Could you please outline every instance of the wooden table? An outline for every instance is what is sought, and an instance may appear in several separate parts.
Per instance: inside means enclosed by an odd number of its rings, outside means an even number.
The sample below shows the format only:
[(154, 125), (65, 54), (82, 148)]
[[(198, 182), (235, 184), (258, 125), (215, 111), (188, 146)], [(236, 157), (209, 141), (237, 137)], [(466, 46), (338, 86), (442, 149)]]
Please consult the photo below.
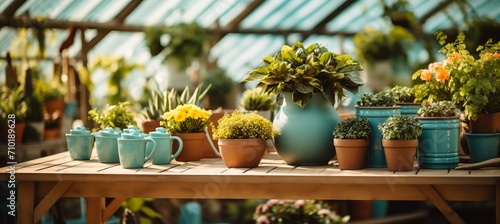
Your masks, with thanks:
[[(416, 169), (411, 172), (390, 172), (385, 169), (341, 170), (335, 165), (310, 167), (290, 166), (285, 164), (277, 154), (272, 153), (265, 156), (259, 167), (251, 169), (239, 168), (227, 168), (221, 159), (203, 159), (197, 162), (174, 162), (168, 165), (152, 165), (148, 162), (143, 169), (124, 169), (118, 164), (100, 164), (95, 155), (88, 161), (74, 161), (70, 159), (68, 151), (53, 155), (17, 164), (15, 177), (19, 184), (18, 193), (19, 223), (34, 223), (61, 197), (87, 197), (87, 216), (89, 223), (102, 223), (112, 215), (125, 199), (134, 197), (145, 198), (182, 198), (257, 199), (275, 198), (282, 199), (384, 200), (430, 200), (451, 223), (464, 223), (447, 201), (496, 201), (496, 221), (500, 224), (500, 184), (500, 169), (478, 170), (436, 170)], [(3, 167), (0, 180), (8, 180), (7, 167)], [(115, 198), (112, 202), (105, 207), (104, 198)]]

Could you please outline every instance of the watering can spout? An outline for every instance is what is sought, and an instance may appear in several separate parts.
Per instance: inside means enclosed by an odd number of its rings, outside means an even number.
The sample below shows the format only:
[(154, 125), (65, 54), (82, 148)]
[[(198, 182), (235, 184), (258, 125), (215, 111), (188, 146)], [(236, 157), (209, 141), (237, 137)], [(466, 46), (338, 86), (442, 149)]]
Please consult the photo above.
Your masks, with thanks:
[(207, 130), (206, 128), (205, 131), (206, 138), (209, 144), (216, 156), (221, 157), (221, 155), (218, 150), (213, 143), (212, 139)]

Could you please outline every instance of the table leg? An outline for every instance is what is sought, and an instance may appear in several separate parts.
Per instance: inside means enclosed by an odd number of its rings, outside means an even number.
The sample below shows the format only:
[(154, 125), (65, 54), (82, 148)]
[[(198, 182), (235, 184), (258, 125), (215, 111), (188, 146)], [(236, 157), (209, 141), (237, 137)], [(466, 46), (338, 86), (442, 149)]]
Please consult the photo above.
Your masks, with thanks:
[(18, 214), (18, 223), (34, 223), (34, 207), (35, 197), (34, 182), (30, 181), (21, 181), (17, 183), (19, 183), (18, 190), (18, 208), (19, 210), (17, 214)]
[(418, 187), (423, 194), (427, 196), (427, 198), (433, 202), (433, 203), (447, 219), (450, 223), (454, 223), (465, 224), (465, 223), (461, 218), (454, 210), (439, 194), (431, 185), (420, 185), (422, 186), (418, 186)]
[(103, 216), (103, 212), (105, 205), (105, 198), (93, 197), (89, 197), (91, 198), (86, 198), (86, 205), (87, 219), (87, 223), (94, 224), (100, 224), (104, 223)]
[(500, 224), (500, 184), (500, 180), (497, 180), (496, 189), (496, 206), (495, 204), (496, 210), (496, 223), (499, 224)]
[(103, 220), (108, 220), (117, 210), (121, 205), (127, 198), (116, 198), (107, 205), (103, 212)]

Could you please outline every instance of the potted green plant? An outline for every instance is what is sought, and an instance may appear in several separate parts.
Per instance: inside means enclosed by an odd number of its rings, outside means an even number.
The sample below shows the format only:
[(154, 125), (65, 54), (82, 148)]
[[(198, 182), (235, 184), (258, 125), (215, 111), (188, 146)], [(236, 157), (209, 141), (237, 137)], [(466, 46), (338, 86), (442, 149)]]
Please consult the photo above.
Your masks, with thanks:
[(275, 137), (275, 146), (278, 153), (288, 164), (299, 165), (326, 165), (335, 154), (334, 148), (332, 144), (333, 138), (332, 132), (334, 128), (341, 120), (333, 105), (345, 96), (344, 90), (356, 93), (362, 82), (354, 73), (362, 70), (360, 64), (348, 55), (343, 55), (328, 51), (328, 49), (320, 44), (315, 43), (305, 47), (302, 43), (298, 42), (291, 46), (284, 45), (276, 55), (263, 57), (263, 65), (250, 71), (242, 81), (243, 82), (255, 80), (259, 81), (257, 87), (263, 88), (265, 93), (282, 93), (284, 100), (279, 111), (273, 121), (273, 126), (282, 134)]
[[(210, 110), (206, 110), (193, 104), (184, 104), (178, 106), (174, 109), (164, 114), (160, 123), (164, 127), (173, 135), (180, 137), (182, 140), (184, 145), (182, 151), (175, 160), (179, 161), (199, 161), (203, 156), (202, 148), (205, 141), (205, 132), (210, 120), (211, 112)], [(176, 148), (175, 144), (172, 148)]]
[(236, 111), (226, 114), (218, 121), (218, 125), (216, 128), (212, 123), (213, 135), (214, 139), (218, 140), (218, 144), (221, 156), (228, 168), (248, 168), (257, 167), (261, 160), (264, 154), (266, 146), (266, 140), (272, 139), (276, 132), (273, 129), (271, 121), (255, 113), (243, 113), (237, 109)]
[(401, 114), (404, 115), (412, 116), (416, 116), (417, 112), (421, 107), (421, 102), (416, 102), (416, 98), (415, 93), (413, 87), (403, 86), (397, 85), (386, 91), (395, 99), (397, 105), (401, 107)]
[(12, 132), (7, 130), (12, 129), (15, 133), (15, 143), (18, 144), (22, 143), (23, 139), (22, 139), (25, 126), (25, 121), (27, 109), (27, 105), (25, 101), (24, 89), (20, 86), (10, 89), (6, 87), (3, 87), (0, 93), (0, 113), (1, 117), (2, 133), (4, 133), (1, 137), (2, 142), (8, 142), (10, 138), (8, 134)]
[(206, 75), (203, 80), (203, 82), (213, 85), (210, 89), (207, 94), (207, 100), (208, 102), (206, 108), (212, 109), (223, 108), (234, 108), (233, 101), (237, 101), (230, 98), (238, 94), (228, 94), (233, 92), (235, 86), (234, 79), (230, 78), (224, 69), (217, 67), (213, 68), (209, 68)]
[(420, 168), (433, 169), (452, 169), (456, 167), (459, 161), (460, 133), (460, 119), (459, 121), (460, 112), (454, 103), (450, 101), (437, 101), (439, 102), (424, 103), (417, 113), (417, 119), (422, 125), (422, 134), (419, 139), (418, 148), (418, 162)]
[(382, 1), (383, 5), (384, 11), (383, 15), (388, 17), (391, 21), (393, 25), (403, 27), (409, 30), (415, 29), (416, 25), (416, 18), (413, 12), (411, 11), (410, 10), (411, 6), (408, 0), (398, 0), (394, 2), (390, 6), (385, 4), (385, 1)]
[(333, 143), (335, 147), (337, 155), (340, 170), (341, 169), (363, 169), (368, 149), (370, 144), (369, 140), (372, 135), (372, 128), (368, 119), (359, 117), (350, 117), (338, 124), (333, 131), (334, 139)]
[(353, 36), (353, 40), (355, 47), (355, 54), (357, 59), (365, 66), (366, 70), (362, 74), (364, 79), (369, 87), (375, 92), (379, 92), (390, 86), (391, 83), (400, 83), (399, 77), (399, 73), (404, 73), (403, 69), (397, 69), (398, 64), (404, 67), (408, 65), (408, 53), (413, 45), (415, 38), (407, 29), (399, 26), (390, 26), (390, 28), (386, 30), (378, 30), (368, 26)]
[(355, 107), (356, 113), (356, 117), (362, 117), (368, 119), (372, 127), (372, 138), (370, 138), (370, 144), (365, 166), (371, 168), (383, 168), (387, 167), (384, 151), (382, 145), (382, 133), (378, 129), (378, 125), (385, 122), (389, 116), (400, 115), (400, 106), (396, 106), (396, 102), (393, 96), (384, 90), (384, 92), (374, 93), (365, 93), (361, 95), (359, 101), (358, 100)]
[(378, 125), (379, 130), (382, 132), (382, 147), (383, 145), (387, 163), (387, 167), (389, 171), (412, 171), (415, 158), (416, 150), (418, 143), (418, 139), (422, 133), (422, 125), (416, 118), (403, 115), (390, 116), (384, 123)]
[(129, 108), (130, 103), (127, 101), (121, 102), (115, 105), (107, 105), (104, 111), (101, 111), (96, 108), (93, 109), (88, 112), (88, 119), (95, 122), (99, 125), (101, 130), (103, 130), (107, 127), (120, 128), (121, 130), (125, 129), (131, 125), (137, 125), (134, 119), (135, 115)]
[(240, 105), (247, 111), (255, 111), (262, 116), (270, 120), (271, 120), (271, 110), (274, 106), (274, 102), (273, 95), (269, 93), (264, 92), (263, 88), (255, 88), (253, 89), (249, 89), (243, 92), (240, 102)]

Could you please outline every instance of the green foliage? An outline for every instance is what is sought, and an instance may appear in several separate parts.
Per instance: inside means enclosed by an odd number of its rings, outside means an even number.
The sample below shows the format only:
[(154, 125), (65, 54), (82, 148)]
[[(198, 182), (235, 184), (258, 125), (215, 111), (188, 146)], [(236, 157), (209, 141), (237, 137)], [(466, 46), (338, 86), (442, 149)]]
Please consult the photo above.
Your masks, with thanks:
[(238, 110), (231, 113), (225, 114), (218, 122), (218, 126), (216, 127), (212, 124), (213, 135), (214, 139), (239, 139), (260, 138), (264, 140), (270, 139), (278, 132), (273, 129), (271, 121), (259, 115), (255, 112), (249, 113), (243, 113)]
[(377, 30), (371, 27), (365, 27), (362, 31), (357, 33), (353, 38), (355, 46), (355, 53), (357, 58), (362, 62), (370, 65), (377, 61), (392, 59), (398, 59), (405, 63), (408, 63), (408, 57), (407, 52), (412, 46), (415, 38), (409, 31), (402, 27), (398, 26), (395, 26), (390, 29), (388, 33)]
[(211, 106), (218, 107), (226, 107), (227, 102), (226, 101), (227, 96), (232, 90), (235, 84), (233, 80), (227, 75), (226, 70), (219, 68), (209, 70), (207, 75), (204, 80), (204, 82), (213, 85), (207, 93), (210, 98), (210, 102)]
[(26, 98), (27, 106), (26, 121), (44, 121), (44, 105), (40, 97), (32, 95), (32, 96)]
[(269, 93), (263, 92), (265, 91), (261, 88), (256, 88), (252, 89), (249, 89), (244, 92), (241, 99), (240, 103), (242, 107), (246, 110), (250, 110), (251, 111), (256, 110), (260, 111), (265, 110), (270, 110), (273, 106), (274, 104), (273, 95)]
[(371, 125), (367, 118), (355, 117), (351, 117), (346, 119), (340, 123), (336, 126), (333, 132), (334, 138), (339, 139), (368, 139), (371, 137), (372, 131)]
[(283, 200), (271, 199), (265, 203), (258, 205), (253, 216), (257, 223), (267, 223), (274, 224), (278, 223), (297, 224), (301, 224), (305, 223), (312, 224), (318, 224), (329, 223), (333, 224), (342, 223), (348, 223), (350, 216), (341, 216), (332, 211), (330, 205), (320, 200)]
[(408, 1), (409, 0), (398, 0), (394, 2), (389, 6), (386, 5), (384, 0), (380, 0), (381, 3), (384, 7), (384, 14), (382, 15), (389, 17), (394, 26), (401, 26), (407, 29), (411, 29), (415, 28), (416, 24), (416, 18), (413, 12), (411, 11), (410, 10), (411, 6)]
[(168, 112), (176, 108), (177, 106), (187, 104), (198, 104), (203, 97), (207, 94), (211, 87), (211, 85), (209, 85), (202, 90), (203, 83), (198, 85), (192, 93), (192, 95), (188, 86), (187, 85), (180, 96), (179, 96), (176, 90), (172, 89), (169, 91), (160, 92), (158, 91), (152, 91), (151, 95), (148, 99), (148, 106), (141, 112), (144, 117), (148, 120), (160, 120), (164, 113)]
[(383, 139), (390, 140), (408, 140), (417, 139), (422, 133), (422, 125), (416, 118), (404, 115), (395, 115), (390, 117), (383, 123), (379, 124), (378, 128), (382, 133)]
[(358, 106), (369, 107), (391, 107), (396, 105), (396, 100), (394, 99), (392, 95), (391, 95), (386, 92), (380, 92), (378, 93), (365, 93), (361, 95), (360, 94), (360, 99), (357, 103)]
[(132, 125), (136, 125), (136, 122), (134, 120), (134, 113), (130, 111), (128, 107), (129, 107), (130, 103), (128, 102), (120, 102), (116, 105), (107, 105), (106, 110), (102, 112), (97, 109), (93, 109), (88, 112), (88, 119), (93, 121), (100, 125), (101, 130), (107, 127), (113, 127), (113, 128), (117, 127), (123, 130), (128, 127), (126, 126)]
[(0, 118), (2, 123), (5, 123), (7, 120), (7, 115), (11, 114), (15, 115), (15, 121), (20, 122), (24, 121), (26, 116), (27, 110), (27, 105), (25, 101), (25, 95), (24, 90), (21, 86), (15, 87), (17, 88), (10, 89), (4, 86), (0, 93)]
[(397, 103), (412, 103), (416, 100), (414, 91), (412, 87), (402, 86), (397, 85), (395, 86), (389, 90), (387, 90), (387, 93), (391, 95)]
[(450, 101), (439, 101), (437, 102), (430, 102), (424, 103), (417, 113), (417, 116), (422, 117), (448, 117), (459, 116), (460, 112), (454, 103)]
[(297, 42), (292, 46), (284, 45), (279, 53), (274, 56), (267, 56), (262, 59), (264, 63), (261, 67), (251, 70), (241, 82), (256, 80), (260, 81), (257, 87), (262, 87), (266, 93), (274, 93), (280, 91), (291, 92), (293, 101), (300, 106), (304, 107), (312, 96), (314, 92), (321, 92), (326, 99), (333, 105), (335, 105), (336, 100), (341, 100), (345, 95), (344, 90), (356, 93), (362, 81), (352, 73), (364, 70), (359, 63), (346, 54), (342, 55), (331, 52), (325, 47), (317, 43), (312, 44), (305, 48), (301, 42)]

